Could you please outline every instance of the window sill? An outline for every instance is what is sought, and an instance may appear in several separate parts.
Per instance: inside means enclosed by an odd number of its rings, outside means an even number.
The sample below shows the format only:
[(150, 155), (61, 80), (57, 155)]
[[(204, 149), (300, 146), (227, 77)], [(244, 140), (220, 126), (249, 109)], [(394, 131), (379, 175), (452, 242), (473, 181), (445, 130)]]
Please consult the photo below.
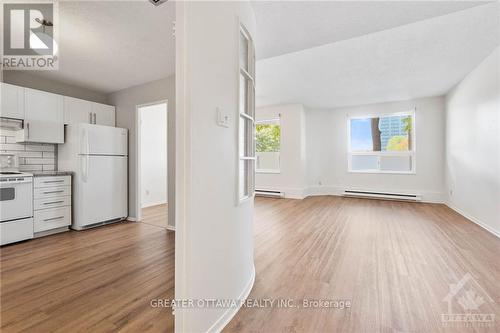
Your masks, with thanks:
[(262, 174), (279, 174), (282, 172), (279, 170), (271, 170), (262, 169), (254, 171), (259, 174), (259, 173)]
[(409, 175), (416, 175), (416, 171), (410, 171), (406, 172), (402, 171), (401, 172), (395, 171), (389, 171), (371, 170), (348, 170), (348, 173), (353, 173), (372, 174), (382, 174)]

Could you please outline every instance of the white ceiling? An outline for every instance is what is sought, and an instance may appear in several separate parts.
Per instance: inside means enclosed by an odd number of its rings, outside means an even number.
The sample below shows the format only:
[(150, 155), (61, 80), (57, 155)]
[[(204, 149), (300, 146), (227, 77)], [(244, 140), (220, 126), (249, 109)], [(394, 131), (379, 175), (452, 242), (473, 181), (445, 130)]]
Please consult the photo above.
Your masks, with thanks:
[(104, 93), (108, 93), (166, 77), (174, 73), (175, 67), (175, 45), (172, 33), (172, 26), (175, 16), (175, 6), (173, 0), (156, 7), (147, 1), (59, 1), (59, 71), (39, 71), (36, 75), (45, 77)]
[[(257, 106), (290, 103), (301, 103), (309, 107), (326, 108), (350, 105), (357, 105), (445, 94), (500, 44), (500, 11), (499, 2), (474, 7), (442, 16), (431, 18), (369, 34), (257, 61)], [(294, 43), (280, 42), (277, 34), (274, 47), (264, 50), (263, 54), (278, 54), (308, 45), (323, 44), (328, 37), (323, 31), (317, 39), (312, 33), (308, 42), (301, 34)], [(364, 22), (356, 12), (343, 11), (341, 20), (337, 21), (333, 18), (328, 27), (336, 32), (335, 22), (339, 23), (344, 33), (332, 34), (333, 39), (358, 34), (360, 30), (345, 28), (346, 22)], [(399, 8), (394, 14), (390, 8), (385, 8), (386, 12), (375, 10), (369, 2), (365, 4), (378, 20), (385, 21), (402, 14)], [(256, 47), (265, 47), (266, 42), (258, 34)], [(297, 34), (297, 23), (289, 22), (292, 32)], [(328, 3), (330, 9), (337, 5), (344, 7), (343, 3)], [(444, 7), (437, 6), (437, 12), (442, 12)], [(270, 17), (278, 14), (268, 13), (264, 15)], [(285, 12), (282, 17), (290, 21)], [(431, 12), (421, 9), (420, 13)], [(432, 7), (431, 2), (424, 3)]]
[(482, 4), (483, 1), (370, 1), (257, 1), (253, 2), (257, 23), (257, 38), (258, 44), (257, 55), (258, 59), (268, 58), (359, 36), (450, 13)]

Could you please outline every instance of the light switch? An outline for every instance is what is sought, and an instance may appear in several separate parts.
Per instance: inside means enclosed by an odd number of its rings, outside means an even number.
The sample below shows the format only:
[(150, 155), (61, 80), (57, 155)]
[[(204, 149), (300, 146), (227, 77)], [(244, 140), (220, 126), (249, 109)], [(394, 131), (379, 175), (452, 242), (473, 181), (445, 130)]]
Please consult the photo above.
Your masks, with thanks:
[(224, 112), (219, 108), (216, 109), (217, 115), (217, 123), (219, 126), (228, 128), (230, 125), (230, 116), (228, 113)]

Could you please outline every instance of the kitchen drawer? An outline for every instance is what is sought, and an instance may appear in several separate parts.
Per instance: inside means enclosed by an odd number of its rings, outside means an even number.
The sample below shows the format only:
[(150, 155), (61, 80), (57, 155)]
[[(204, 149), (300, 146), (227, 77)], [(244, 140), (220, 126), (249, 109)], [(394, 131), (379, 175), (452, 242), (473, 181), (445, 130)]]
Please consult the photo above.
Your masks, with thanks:
[(34, 191), (34, 199), (43, 199), (56, 197), (65, 196), (71, 196), (71, 186), (58, 186), (56, 187), (35, 188)]
[(71, 196), (66, 196), (62, 197), (57, 197), (41, 199), (35, 199), (34, 202), (34, 210), (46, 209), (51, 208), (63, 207), (67, 206), (71, 206)]
[(34, 180), (34, 187), (37, 188), (47, 187), (62, 186), (71, 186), (71, 177), (69, 176), (53, 176), (49, 177), (35, 177)]
[(5, 222), (0, 223), (0, 245), (3, 245), (27, 239), (33, 238), (33, 218), (26, 218), (28, 219), (23, 219)]
[(43, 210), (39, 210), (34, 212), (34, 232), (39, 232), (53, 229), (68, 226), (71, 224), (71, 207), (63, 207), (61, 208), (47, 209)]

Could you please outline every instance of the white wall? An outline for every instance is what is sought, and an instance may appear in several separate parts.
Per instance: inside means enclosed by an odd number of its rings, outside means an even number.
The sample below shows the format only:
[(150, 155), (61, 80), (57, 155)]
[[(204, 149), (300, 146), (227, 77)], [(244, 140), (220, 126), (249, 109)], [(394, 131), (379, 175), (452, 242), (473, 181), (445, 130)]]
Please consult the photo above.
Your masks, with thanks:
[(280, 118), (281, 130), (280, 173), (256, 173), (256, 188), (260, 189), (283, 190), (287, 198), (303, 198), (306, 185), (306, 145), (305, 118), (304, 107), (300, 104), (292, 104), (279, 106), (265, 107), (256, 109), (256, 120), (267, 120)]
[(487, 58), (446, 96), (447, 111), (446, 116), (446, 175), (450, 206), (465, 216), (486, 228), (500, 237), (500, 81), (500, 48), (498, 48)]
[[(175, 299), (245, 299), (252, 286), (255, 274), (253, 259), (253, 199), (237, 205), (237, 142), (239, 71), (239, 18), (254, 36), (255, 20), (250, 1), (232, 2), (186, 2), (176, 2), (176, 85), (177, 89), (176, 182), (176, 262)], [(236, 309), (207, 308), (181, 309), (177, 308), (175, 319), (175, 331), (180, 332), (195, 332), (220, 331), (236, 312)], [(231, 115), (229, 128), (218, 126), (216, 122), (217, 108)]]
[(162, 103), (139, 108), (140, 116), (140, 152), (141, 178), (141, 204), (143, 208), (159, 204), (163, 204), (167, 202), (167, 109), (167, 103)]
[[(117, 127), (121, 127), (129, 129), (129, 191), (128, 195), (129, 201), (129, 216), (136, 219), (138, 213), (136, 205), (138, 189), (137, 186), (137, 165), (138, 165), (136, 144), (137, 140), (136, 133), (137, 127), (136, 106), (164, 100), (168, 100), (168, 179), (174, 179), (175, 175), (175, 104), (175, 76), (171, 76), (164, 79), (129, 88), (113, 93), (108, 96), (108, 102), (116, 107), (116, 119)], [(168, 224), (173, 227), (175, 222), (175, 182), (171, 180), (168, 184), (168, 200), (169, 204), (168, 217)]]
[[(421, 194), (425, 201), (442, 202), (444, 197), (444, 174), (445, 106), (443, 97), (433, 97), (406, 101), (376, 104), (327, 110), (306, 110), (307, 161), (308, 189), (309, 194), (337, 194), (346, 189), (371, 190)], [(347, 115), (357, 116), (368, 115), (375, 113), (389, 113), (413, 110), (416, 106), (416, 175), (347, 173)]]

